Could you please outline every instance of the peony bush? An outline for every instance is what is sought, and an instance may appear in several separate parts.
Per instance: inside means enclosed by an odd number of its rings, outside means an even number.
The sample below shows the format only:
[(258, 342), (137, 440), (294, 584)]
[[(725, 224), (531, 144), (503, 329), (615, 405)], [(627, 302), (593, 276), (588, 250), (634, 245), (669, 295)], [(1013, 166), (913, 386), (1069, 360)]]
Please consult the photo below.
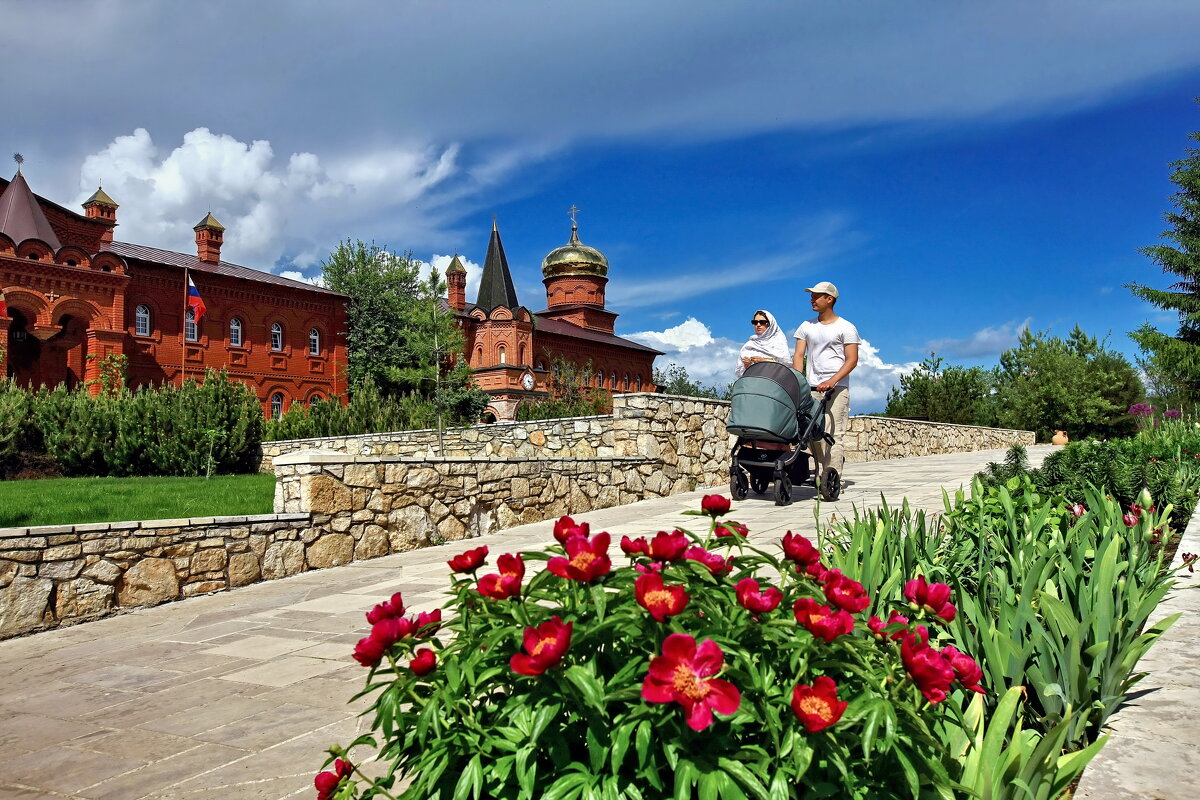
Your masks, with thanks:
[(372, 632), (355, 647), (354, 658), (368, 670), (362, 697), (370, 700), (371, 733), (331, 752), (331, 767), (315, 780), (319, 800), (359, 798), (632, 798), (951, 797), (961, 794), (961, 751), (948, 744), (970, 740), (967, 698), (984, 693), (980, 665), (950, 641), (948, 625), (957, 614), (949, 586), (913, 574), (904, 581), (904, 604), (874, 603), (862, 584), (828, 565), (810, 539), (788, 532), (776, 547), (759, 548), (746, 541), (746, 527), (728, 519), (729, 499), (711, 494), (692, 515), (708, 520), (702, 535), (679, 529), (613, 544), (610, 535), (564, 516), (553, 528), (557, 544), (545, 552), (504, 553), (491, 562), (488, 547), (467, 550), (450, 559), (449, 600), (434, 613), (408, 614), (399, 593), (366, 613)]

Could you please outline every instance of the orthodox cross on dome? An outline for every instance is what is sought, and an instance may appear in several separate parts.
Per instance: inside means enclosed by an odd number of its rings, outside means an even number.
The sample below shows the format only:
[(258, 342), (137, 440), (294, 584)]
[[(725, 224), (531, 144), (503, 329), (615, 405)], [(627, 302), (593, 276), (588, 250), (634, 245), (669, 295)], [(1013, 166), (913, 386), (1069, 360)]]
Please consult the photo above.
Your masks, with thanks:
[(580, 210), (573, 203), (571, 207), (568, 212), (568, 213), (572, 220), (573, 227), (577, 227), (576, 215)]
[(18, 152), (13, 154), (13, 158), (17, 165), (17, 174), (21, 174), (21, 166), (25, 160), (22, 154)]

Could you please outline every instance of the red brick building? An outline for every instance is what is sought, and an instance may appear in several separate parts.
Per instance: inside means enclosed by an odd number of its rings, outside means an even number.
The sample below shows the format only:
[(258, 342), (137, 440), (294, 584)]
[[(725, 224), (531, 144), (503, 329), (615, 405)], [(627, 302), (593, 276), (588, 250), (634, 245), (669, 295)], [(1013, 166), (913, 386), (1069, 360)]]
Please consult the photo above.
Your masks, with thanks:
[(557, 358), (589, 369), (588, 385), (611, 394), (635, 391), (653, 391), (653, 361), (662, 352), (614, 335), (614, 322), (618, 314), (604, 307), (609, 264), (603, 253), (580, 242), (574, 221), (569, 242), (548, 254), (541, 263), (548, 307), (533, 313), (519, 303), (497, 226), (493, 224), (477, 300), (468, 305), (465, 297), (466, 273), (456, 255), (447, 270), (448, 303), (457, 314), (466, 338), (465, 350), (478, 384), (494, 398), (486, 413), (499, 420), (512, 419), (520, 401), (546, 397), (548, 390), (551, 365)]
[[(0, 316), (0, 370), (23, 386), (96, 385), (104, 357), (116, 354), (128, 356), (127, 373), (130, 385), (174, 383), (202, 376), (207, 368), (222, 369), (254, 389), (267, 414), (278, 413), (293, 403), (346, 395), (346, 295), (220, 260), (224, 229), (210, 213), (195, 226), (196, 254), (184, 254), (114, 240), (118, 205), (100, 188), (83, 205), (83, 216), (35, 195), (19, 170), (11, 182), (0, 179), (0, 288), (7, 303), (8, 317)], [(189, 275), (207, 308), (198, 321), (187, 307), (187, 282)]]

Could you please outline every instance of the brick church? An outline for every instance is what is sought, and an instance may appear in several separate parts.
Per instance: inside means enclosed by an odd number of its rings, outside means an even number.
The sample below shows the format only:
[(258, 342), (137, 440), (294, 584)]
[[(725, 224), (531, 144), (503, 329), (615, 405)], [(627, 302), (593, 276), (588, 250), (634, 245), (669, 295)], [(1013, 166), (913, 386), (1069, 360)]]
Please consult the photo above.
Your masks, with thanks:
[[(11, 181), (0, 180), (0, 287), (8, 315), (0, 314), (0, 370), (22, 386), (96, 386), (106, 356), (126, 355), (128, 385), (175, 383), (202, 378), (206, 369), (221, 369), (253, 389), (267, 414), (277, 416), (293, 403), (346, 395), (346, 295), (221, 260), (224, 227), (209, 212), (195, 227), (196, 253), (186, 254), (113, 240), (119, 206), (100, 188), (83, 204), (83, 216), (35, 195), (19, 170)], [(188, 278), (196, 288), (205, 310), (188, 303)]]
[[(35, 195), (19, 169), (11, 181), (0, 180), (0, 293), (7, 315), (0, 310), (0, 372), (24, 386), (98, 387), (104, 360), (113, 355), (127, 356), (126, 376), (130, 387), (199, 380), (207, 369), (222, 369), (254, 390), (266, 415), (278, 416), (293, 404), (346, 396), (346, 295), (220, 259), (225, 228), (208, 212), (194, 228), (196, 253), (181, 253), (114, 240), (119, 205), (100, 188), (84, 203), (82, 215)], [(569, 242), (546, 256), (542, 265), (548, 307), (536, 313), (519, 304), (499, 233), (494, 223), (476, 303), (465, 300), (466, 271), (456, 256), (447, 271), (448, 302), (466, 336), (465, 353), (479, 385), (493, 397), (485, 418), (511, 420), (520, 402), (548, 396), (551, 364), (558, 358), (589, 369), (588, 385), (609, 394), (653, 390), (652, 364), (659, 351), (614, 335), (615, 313), (605, 308), (608, 261), (598, 250), (581, 244), (574, 220)], [(195, 287), (204, 309), (189, 302), (189, 280)]]
[(449, 307), (456, 313), (466, 338), (465, 351), (478, 385), (493, 397), (484, 417), (499, 420), (512, 419), (520, 402), (544, 397), (549, 393), (550, 369), (556, 359), (572, 363), (579, 368), (588, 367), (587, 386), (612, 394), (653, 390), (653, 361), (662, 352), (615, 335), (614, 322), (618, 314), (604, 307), (609, 262), (601, 252), (580, 242), (577, 225), (573, 217), (570, 240), (544, 257), (541, 265), (546, 294), (546, 309), (533, 312), (519, 303), (498, 229), (494, 222), (477, 298), (471, 305), (465, 299), (466, 272), (456, 254), (446, 272)]

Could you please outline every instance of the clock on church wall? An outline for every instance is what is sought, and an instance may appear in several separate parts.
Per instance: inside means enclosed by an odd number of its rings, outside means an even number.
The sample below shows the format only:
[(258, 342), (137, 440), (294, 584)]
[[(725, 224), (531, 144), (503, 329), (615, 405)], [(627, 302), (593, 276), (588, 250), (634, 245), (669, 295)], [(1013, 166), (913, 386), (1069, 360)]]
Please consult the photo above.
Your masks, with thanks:
[(527, 390), (531, 390), (534, 388), (535, 382), (534, 376), (530, 373), (525, 373), (521, 379), (522, 386)]

